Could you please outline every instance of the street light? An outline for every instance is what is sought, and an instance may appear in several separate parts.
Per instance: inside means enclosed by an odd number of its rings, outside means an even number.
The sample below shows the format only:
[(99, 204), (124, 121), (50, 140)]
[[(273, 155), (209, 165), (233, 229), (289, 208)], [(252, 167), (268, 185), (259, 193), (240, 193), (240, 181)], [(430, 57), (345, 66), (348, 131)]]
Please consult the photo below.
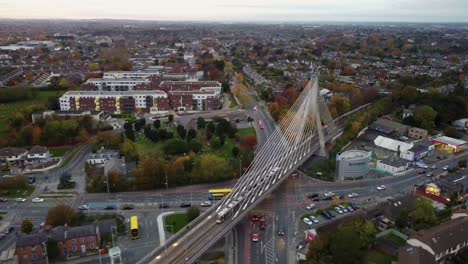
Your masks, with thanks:
[(111, 233), (112, 243), (112, 247), (115, 247), (114, 238), (114, 234), (113, 229), (115, 229), (117, 234), (117, 228), (116, 226), (111, 226)]

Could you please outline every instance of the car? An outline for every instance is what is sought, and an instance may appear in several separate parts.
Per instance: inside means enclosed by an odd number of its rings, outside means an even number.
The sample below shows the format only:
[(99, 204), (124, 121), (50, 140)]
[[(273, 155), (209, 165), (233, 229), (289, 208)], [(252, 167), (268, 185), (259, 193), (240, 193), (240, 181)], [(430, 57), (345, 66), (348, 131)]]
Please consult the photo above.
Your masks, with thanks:
[(0, 198), (0, 202), (6, 202), (9, 200), (6, 198)]
[(255, 222), (259, 220), (258, 216), (257, 215), (253, 215), (252, 217), (252, 221)]
[(259, 217), (259, 221), (261, 222), (265, 222), (266, 220), (266, 219), (265, 215), (263, 215)]
[(331, 218), (327, 212), (326, 211), (322, 211), (324, 212), (321, 212), (321, 215), (325, 218), (329, 220), (331, 219)]
[(432, 173), (428, 173), (427, 172), (426, 177), (432, 177), (434, 175)]
[(0, 240), (2, 240), (6, 235), (7, 234), (1, 233), (0, 234)]
[(310, 222), (310, 219), (306, 217), (304, 219), (303, 217), (303, 222), (308, 225), (312, 225), (313, 224), (311, 220)]
[(432, 165), (431, 168), (432, 170), (433, 168), (433, 170), (437, 168), (437, 166), (436, 165)]
[(335, 216), (332, 212), (331, 210), (326, 210), (326, 212), (329, 216), (330, 218), (334, 218)]
[(126, 204), (122, 206), (122, 210), (130, 210), (134, 209), (134, 206), (131, 204)]
[(335, 195), (333, 192), (327, 192), (323, 194), (325, 195), (323, 196), (327, 197), (331, 197)]
[(252, 240), (253, 242), (257, 242), (259, 239), (259, 237), (257, 233), (253, 233), (252, 236)]
[(184, 202), (180, 204), (180, 207), (183, 208), (191, 207), (191, 203), (185, 202)]
[(341, 209), (340, 207), (335, 207), (334, 210), (340, 214), (343, 214), (344, 213)]
[(310, 199), (312, 199), (317, 197), (320, 195), (317, 193), (310, 193), (312, 194), (307, 194), (307, 198)]
[(42, 198), (33, 198), (32, 201), (34, 203), (39, 203), (44, 202), (44, 199)]
[(30, 184), (34, 184), (36, 180), (36, 178), (34, 177), (28, 177), (28, 183)]
[(203, 207), (208, 207), (212, 205), (211, 201), (203, 201), (205, 202), (201, 202), (200, 206)]
[(417, 173), (421, 174), (425, 174), (427, 172), (424, 170), (422, 170)]
[(321, 200), (320, 197), (316, 197), (312, 199), (313, 202), (317, 202)]
[(312, 204), (307, 205), (306, 208), (308, 210), (314, 209), (316, 207), (315, 204), (312, 203)]
[(108, 205), (103, 209), (108, 210), (114, 210), (117, 208), (113, 205)]
[(448, 166), (445, 166), (441, 169), (446, 170), (450, 169), (449, 168)]
[(349, 195), (348, 193), (348, 198), (354, 198), (358, 197), (358, 194), (356, 193), (350, 193)]
[(265, 230), (266, 228), (266, 223), (265, 222), (261, 222), (259, 227), (260, 227), (261, 230)]
[(326, 196), (328, 197), (323, 197), (322, 200), (325, 201), (332, 200), (332, 196)]
[(15, 227), (11, 226), (7, 229), (6, 234), (10, 233), (15, 229), (13, 228)]
[(283, 236), (285, 234), (284, 229), (282, 226), (280, 226), (277, 233), (278, 235)]
[(348, 211), (346, 207), (342, 205), (339, 205), (339, 206), (344, 213), (347, 213)]
[(89, 210), (89, 206), (85, 204), (81, 205), (77, 208), (80, 210)]
[(18, 198), (14, 200), (17, 202), (26, 202), (26, 199), (24, 198)]
[(377, 187), (378, 192), (379, 191), (383, 191), (387, 189), (388, 188), (384, 185), (381, 185)]
[(360, 207), (354, 204), (350, 203), (349, 205), (352, 209), (356, 210), (360, 209), (358, 208)]
[(309, 218), (312, 222), (316, 224), (320, 222), (319, 221), (318, 218), (314, 216), (310, 216)]
[(351, 206), (347, 206), (346, 208), (349, 212), (353, 212), (354, 210)]
[(168, 208), (171, 206), (167, 203), (160, 203), (159, 206), (159, 208)]

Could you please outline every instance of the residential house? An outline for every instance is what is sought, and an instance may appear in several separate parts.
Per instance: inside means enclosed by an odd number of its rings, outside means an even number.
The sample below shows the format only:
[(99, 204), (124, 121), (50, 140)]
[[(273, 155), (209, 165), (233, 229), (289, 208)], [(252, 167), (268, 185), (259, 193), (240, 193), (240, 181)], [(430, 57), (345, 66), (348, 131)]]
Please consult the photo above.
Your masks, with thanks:
[(398, 256), (398, 264), (426, 264), (447, 263), (447, 261), (460, 252), (468, 248), (468, 215), (466, 211), (464, 213), (454, 214), (452, 219), (428, 230), (424, 230), (419, 232), (408, 240), (406, 246), (400, 248)]
[(56, 227), (52, 230), (50, 234), (50, 238), (57, 241), (61, 258), (66, 259), (79, 256), (83, 256), (95, 254), (97, 253), (100, 243), (100, 238), (99, 227), (94, 224), (89, 224), (91, 225), (72, 227), (64, 226), (60, 226)]
[(4, 166), (7, 165), (21, 166), (25, 163), (25, 159), (28, 152), (27, 149), (22, 148), (10, 147), (6, 147), (8, 148), (4, 148), (0, 149), (0, 164)]
[(428, 135), (428, 131), (427, 130), (415, 127), (411, 127), (408, 131), (408, 136), (415, 139), (426, 139)]
[(91, 153), (87, 161), (88, 164), (95, 164), (97, 165), (104, 164), (106, 160), (114, 159), (115, 158), (119, 159), (120, 158), (120, 154), (118, 151), (112, 150), (100, 149), (95, 153)]
[(395, 157), (396, 158), (391, 158), (377, 161), (376, 168), (379, 170), (387, 172), (393, 175), (396, 174), (406, 171), (408, 168), (408, 163), (400, 159)]
[(18, 264), (28, 264), (32, 263), (43, 264), (47, 263), (46, 256), (45, 246), (48, 240), (47, 235), (43, 233), (35, 234), (23, 234), (21, 233), (18, 238), (16, 245), (16, 253), (18, 257)]
[(28, 164), (32, 164), (43, 163), (49, 161), (51, 156), (49, 150), (44, 146), (33, 146), (29, 151), (27, 155), (27, 162)]
[(125, 176), (126, 174), (126, 168), (125, 159), (123, 158), (111, 158), (104, 161), (104, 175), (107, 175), (112, 172), (116, 172), (121, 175)]

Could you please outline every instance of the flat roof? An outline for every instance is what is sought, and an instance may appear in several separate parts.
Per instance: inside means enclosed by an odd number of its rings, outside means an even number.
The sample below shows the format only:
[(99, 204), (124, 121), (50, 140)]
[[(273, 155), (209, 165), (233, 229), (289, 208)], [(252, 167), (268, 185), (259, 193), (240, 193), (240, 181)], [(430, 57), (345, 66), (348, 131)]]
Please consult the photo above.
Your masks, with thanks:
[(342, 160), (352, 160), (365, 158), (369, 157), (369, 153), (365, 151), (361, 150), (350, 150), (343, 152), (340, 154), (339, 155), (339, 159)]
[(66, 92), (63, 96), (83, 95), (96, 96), (120, 95), (124, 96), (139, 95), (153, 95), (157, 94), (162, 95), (167, 95), (165, 91), (159, 90), (135, 90), (133, 91), (70, 91)]
[(434, 141), (444, 144), (454, 146), (459, 146), (467, 144), (467, 142), (463, 140), (453, 138), (445, 136), (440, 136), (442, 137), (438, 137), (431, 140)]

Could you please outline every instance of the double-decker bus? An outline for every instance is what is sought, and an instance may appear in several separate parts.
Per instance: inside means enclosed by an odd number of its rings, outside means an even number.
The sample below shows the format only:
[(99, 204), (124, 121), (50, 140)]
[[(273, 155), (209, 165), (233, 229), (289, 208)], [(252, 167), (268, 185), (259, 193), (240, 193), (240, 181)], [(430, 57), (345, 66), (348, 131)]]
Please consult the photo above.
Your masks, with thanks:
[(232, 189), (211, 189), (209, 190), (208, 199), (211, 200), (217, 200), (221, 199), (227, 195), (232, 192)]
[(130, 221), (131, 238), (134, 239), (138, 239), (139, 237), (139, 228), (138, 217), (136, 216), (131, 216)]

